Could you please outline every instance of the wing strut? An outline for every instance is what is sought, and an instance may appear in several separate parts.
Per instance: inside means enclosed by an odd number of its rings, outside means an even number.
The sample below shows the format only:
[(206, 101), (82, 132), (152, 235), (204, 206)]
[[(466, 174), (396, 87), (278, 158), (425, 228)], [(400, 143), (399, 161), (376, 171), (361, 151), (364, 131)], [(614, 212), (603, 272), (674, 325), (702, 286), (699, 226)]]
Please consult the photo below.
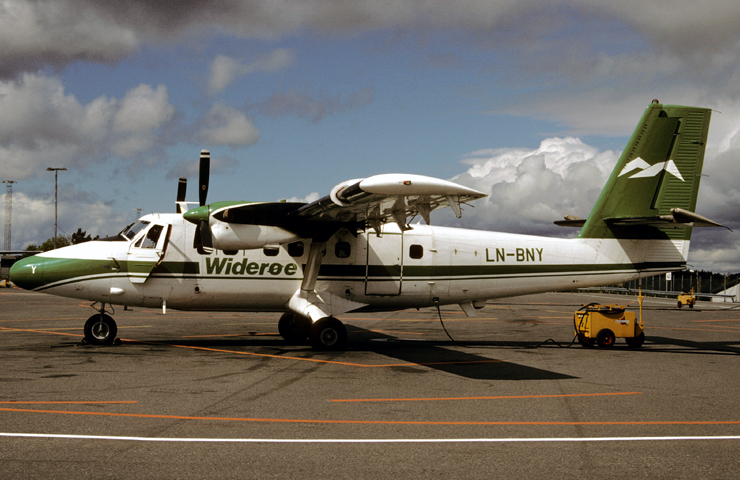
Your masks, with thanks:
[(451, 208), (458, 219), (462, 217), (462, 213), (460, 205), (460, 197), (456, 195), (447, 195), (446, 198), (448, 204)]
[(291, 311), (308, 318), (314, 323), (324, 318), (343, 313), (360, 308), (366, 305), (323, 291), (319, 293), (315, 289), (322, 261), (326, 253), (326, 241), (312, 241), (309, 251), (302, 282), (300, 287), (285, 306)]

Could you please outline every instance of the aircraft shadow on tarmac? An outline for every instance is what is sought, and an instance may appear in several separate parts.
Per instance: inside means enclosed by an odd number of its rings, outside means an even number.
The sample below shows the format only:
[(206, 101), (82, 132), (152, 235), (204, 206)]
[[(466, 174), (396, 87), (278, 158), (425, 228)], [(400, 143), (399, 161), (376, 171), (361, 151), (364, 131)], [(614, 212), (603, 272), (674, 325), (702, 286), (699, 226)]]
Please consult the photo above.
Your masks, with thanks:
[[(370, 352), (397, 360), (403, 363), (394, 362), (387, 367), (412, 373), (423, 373), (425, 368), (437, 370), (467, 378), (483, 380), (557, 380), (577, 378), (572, 376), (483, 356), (450, 348), (460, 346), (490, 347), (503, 346), (503, 342), (454, 343), (450, 342), (431, 342), (400, 339), (353, 326), (348, 326), (350, 331), (348, 350), (340, 352), (315, 352), (305, 344), (288, 344), (279, 336), (255, 335), (247, 335), (229, 338), (154, 340), (139, 339), (135, 342), (157, 346), (176, 345), (194, 348), (213, 349), (240, 348), (268, 348), (271, 355), (288, 355), (314, 359), (318, 358), (349, 363), (354, 363), (353, 352)], [(530, 342), (520, 345), (530, 347), (534, 345)]]

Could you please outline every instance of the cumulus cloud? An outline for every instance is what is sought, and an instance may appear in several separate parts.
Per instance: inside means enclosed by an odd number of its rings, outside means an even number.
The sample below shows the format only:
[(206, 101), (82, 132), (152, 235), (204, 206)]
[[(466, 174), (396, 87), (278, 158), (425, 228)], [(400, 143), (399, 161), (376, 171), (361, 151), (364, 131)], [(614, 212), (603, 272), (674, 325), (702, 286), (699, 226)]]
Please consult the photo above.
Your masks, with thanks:
[(233, 83), (240, 77), (249, 75), (258, 72), (274, 73), (284, 70), (293, 64), (296, 56), (292, 50), (282, 48), (274, 51), (264, 56), (253, 61), (244, 62), (237, 59), (222, 55), (219, 55), (212, 61), (210, 69), (209, 92), (214, 93), (222, 91)]
[(618, 158), (619, 153), (608, 151), (601, 152), (596, 148), (585, 144), (577, 138), (556, 138), (544, 139), (537, 149), (518, 148), (484, 150), (473, 152), (462, 161), (471, 167), (464, 173), (454, 177), (454, 181), (489, 194), (487, 198), (474, 202), (474, 208), (467, 208), (460, 225), (478, 229), (565, 236), (576, 232), (553, 225), (553, 221), (562, 219), (566, 215), (577, 215), (585, 218), (589, 213)]
[[(490, 195), (486, 198), (473, 202), (470, 207), (464, 207), (464, 216), (458, 220), (446, 210), (433, 220), (444, 224), (484, 230), (564, 237), (575, 236), (579, 229), (555, 226), (553, 222), (567, 215), (574, 215), (584, 218), (588, 216), (616, 163), (621, 152), (602, 151), (575, 138), (555, 138), (544, 139), (537, 149), (517, 148), (481, 150), (467, 155), (462, 162), (470, 166), (467, 171), (451, 179)], [(710, 152), (706, 155), (697, 209), (698, 213), (735, 230), (740, 229), (740, 220), (736, 213), (740, 208), (740, 188), (737, 184), (738, 173), (738, 149), (729, 148), (718, 154)], [(695, 228), (692, 236), (689, 263), (695, 268), (720, 272), (735, 272), (740, 261), (740, 240), (736, 234), (726, 229)], [(728, 146), (740, 144), (740, 133), (725, 142)]]
[(338, 96), (326, 97), (317, 99), (310, 95), (293, 90), (286, 92), (278, 92), (265, 102), (249, 105), (248, 108), (253, 108), (265, 114), (272, 116), (296, 115), (316, 123), (326, 117), (356, 108), (360, 108), (372, 104), (373, 94), (371, 88), (365, 88), (343, 99)]
[(217, 145), (244, 146), (253, 144), (257, 142), (259, 138), (259, 132), (252, 122), (243, 113), (236, 109), (224, 104), (218, 103), (211, 108), (204, 117), (203, 122), (203, 126), (199, 134), (200, 138), (209, 145)]
[(4, 161), (4, 174), (10, 178), (21, 179), (32, 176), (52, 163), (58, 166), (80, 166), (100, 161), (109, 151), (125, 158), (131, 158), (152, 148), (156, 133), (174, 117), (174, 106), (169, 103), (166, 86), (161, 85), (156, 88), (143, 84), (128, 91), (122, 99), (118, 99), (101, 96), (83, 105), (74, 96), (66, 93), (64, 87), (58, 79), (39, 75), (26, 74), (16, 81), (0, 82), (0, 152)]

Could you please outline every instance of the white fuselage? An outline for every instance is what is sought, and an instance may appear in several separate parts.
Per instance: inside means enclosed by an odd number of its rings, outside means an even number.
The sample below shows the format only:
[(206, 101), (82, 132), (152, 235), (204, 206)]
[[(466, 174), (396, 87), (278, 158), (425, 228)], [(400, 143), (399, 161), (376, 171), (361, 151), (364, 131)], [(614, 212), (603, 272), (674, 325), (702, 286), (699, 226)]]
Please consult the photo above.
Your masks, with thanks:
[[(445, 304), (479, 303), (488, 299), (617, 283), (684, 268), (689, 242), (665, 240), (566, 239), (417, 225), (402, 233), (395, 224), (386, 224), (379, 237), (372, 230), (355, 236), (343, 229), (329, 239), (315, 290), (321, 295), (325, 291), (333, 315), (356, 309), (389, 310)], [(303, 240), (303, 247), (282, 245), (278, 248), (243, 250), (228, 253), (216, 249), (208, 255), (199, 254), (193, 246), (195, 227), (177, 214), (153, 214), (141, 218), (163, 227), (165, 231), (154, 248), (136, 248), (137, 241), (147, 233), (144, 229), (132, 241), (94, 241), (41, 254), (45, 257), (70, 260), (70, 274), (36, 289), (51, 294), (122, 305), (171, 308), (185, 310), (286, 311), (286, 305), (300, 287), (311, 241)]]

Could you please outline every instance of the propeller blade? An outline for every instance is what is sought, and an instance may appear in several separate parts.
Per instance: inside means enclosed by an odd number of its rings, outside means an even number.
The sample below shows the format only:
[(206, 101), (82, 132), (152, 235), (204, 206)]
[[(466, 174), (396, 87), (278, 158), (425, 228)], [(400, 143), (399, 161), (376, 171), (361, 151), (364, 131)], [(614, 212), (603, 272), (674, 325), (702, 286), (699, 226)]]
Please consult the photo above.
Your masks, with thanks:
[(180, 177), (179, 179), (177, 192), (176, 203), (176, 213), (183, 213), (184, 210), (179, 202), (184, 202), (186, 197), (187, 182), (187, 178)]
[(201, 151), (200, 159), (199, 178), (199, 206), (205, 206), (208, 190), (210, 163), (210, 152), (205, 149)]
[(208, 248), (212, 248), (213, 246), (212, 235), (210, 229), (209, 224), (207, 220), (201, 220), (198, 225), (198, 233), (200, 237), (200, 242), (203, 247)]

